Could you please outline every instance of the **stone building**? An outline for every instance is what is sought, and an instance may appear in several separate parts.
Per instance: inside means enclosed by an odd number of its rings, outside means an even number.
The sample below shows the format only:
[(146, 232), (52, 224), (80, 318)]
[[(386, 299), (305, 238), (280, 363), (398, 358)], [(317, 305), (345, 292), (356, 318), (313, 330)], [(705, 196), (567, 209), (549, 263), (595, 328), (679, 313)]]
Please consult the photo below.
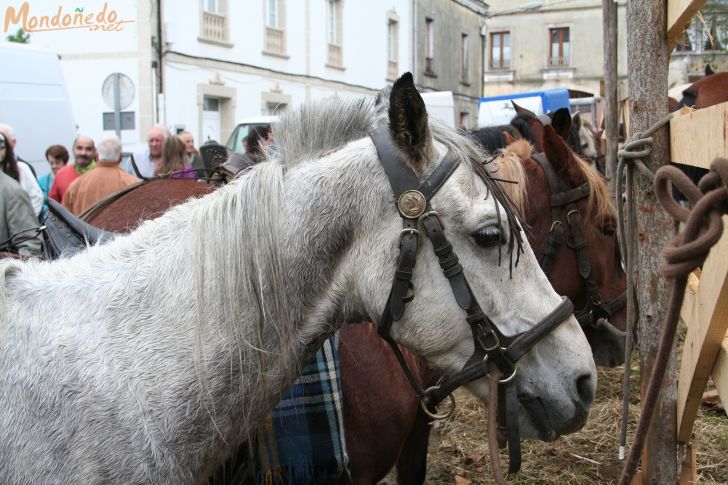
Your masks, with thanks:
[(413, 36), (417, 39), (415, 43), (413, 67), (417, 86), (424, 91), (452, 91), (454, 97), (456, 125), (468, 128), (473, 128), (477, 117), (477, 103), (483, 92), (483, 28), (488, 5), (484, 2), (477, 0), (413, 0), (415, 21)]
[[(486, 27), (486, 64), (484, 78), (484, 95), (489, 96), (554, 88), (568, 88), (574, 96), (599, 96), (603, 73), (602, 0), (489, 0), (490, 7)], [(626, 32), (626, 1), (620, 0), (618, 4), (619, 35), (618, 40), (618, 79), (623, 80), (627, 78)]]

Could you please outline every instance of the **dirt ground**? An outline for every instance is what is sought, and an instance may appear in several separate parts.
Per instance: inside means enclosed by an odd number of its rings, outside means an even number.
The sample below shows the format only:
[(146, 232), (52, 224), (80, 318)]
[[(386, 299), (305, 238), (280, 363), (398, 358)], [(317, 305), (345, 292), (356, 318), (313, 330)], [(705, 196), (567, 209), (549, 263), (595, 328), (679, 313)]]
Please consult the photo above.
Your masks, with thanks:
[[(597, 395), (587, 425), (578, 433), (562, 437), (551, 443), (528, 441), (522, 443), (523, 463), (520, 473), (507, 479), (511, 484), (608, 484), (617, 482), (623, 464), (618, 458), (618, 446), (621, 422), (621, 397), (623, 366), (613, 369), (600, 369)], [(492, 483), (485, 426), (487, 419), (487, 408), (466, 392), (460, 390), (456, 393), (457, 409), (452, 419), (437, 424), (433, 430), (428, 461), (428, 483), (465, 485)], [(702, 484), (728, 484), (728, 419), (723, 409), (703, 407), (700, 411), (694, 428), (693, 443), (697, 450), (698, 482)], [(637, 379), (633, 377), (629, 440), (636, 426), (639, 410)], [(503, 470), (507, 469), (507, 456), (501, 452)]]

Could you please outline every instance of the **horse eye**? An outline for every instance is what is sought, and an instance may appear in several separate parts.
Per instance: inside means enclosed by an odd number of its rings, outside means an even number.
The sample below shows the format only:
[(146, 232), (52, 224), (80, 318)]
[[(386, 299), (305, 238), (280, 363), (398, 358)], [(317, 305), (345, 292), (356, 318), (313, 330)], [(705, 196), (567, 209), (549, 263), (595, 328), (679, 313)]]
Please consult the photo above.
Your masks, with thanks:
[(611, 225), (607, 225), (600, 228), (603, 235), (608, 236), (612, 236), (615, 234), (616, 230), (615, 226)]
[(498, 226), (493, 225), (482, 228), (472, 234), (473, 238), (478, 245), (483, 248), (490, 248), (506, 243), (505, 239), (501, 230)]

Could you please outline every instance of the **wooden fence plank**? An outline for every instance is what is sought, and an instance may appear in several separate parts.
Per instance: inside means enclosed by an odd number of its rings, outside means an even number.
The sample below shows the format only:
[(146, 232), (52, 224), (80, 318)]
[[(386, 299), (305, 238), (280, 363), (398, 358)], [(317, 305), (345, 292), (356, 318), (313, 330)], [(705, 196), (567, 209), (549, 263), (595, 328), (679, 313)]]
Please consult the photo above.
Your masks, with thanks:
[(671, 161), (704, 168), (708, 168), (713, 159), (717, 157), (728, 157), (728, 102), (691, 112), (685, 108), (670, 121), (670, 144), (671, 152), (670, 157)]
[[(728, 326), (728, 232), (726, 232), (711, 251), (703, 266), (703, 270), (696, 289), (695, 275), (691, 275), (682, 310), (682, 316), (687, 324), (688, 328), (682, 355), (678, 384), (677, 410), (678, 438), (679, 443), (688, 443), (691, 437), (692, 429), (702, 395), (714, 365)], [(724, 224), (728, 223), (728, 216), (723, 216)]]
[(721, 400), (724, 406), (728, 406), (728, 333), (723, 340), (719, 354), (714, 365), (712, 375), (713, 381), (718, 392)]
[(704, 4), (707, 0), (669, 0), (667, 9), (667, 34), (668, 44), (671, 48), (682, 38), (683, 32), (689, 24), (693, 16)]

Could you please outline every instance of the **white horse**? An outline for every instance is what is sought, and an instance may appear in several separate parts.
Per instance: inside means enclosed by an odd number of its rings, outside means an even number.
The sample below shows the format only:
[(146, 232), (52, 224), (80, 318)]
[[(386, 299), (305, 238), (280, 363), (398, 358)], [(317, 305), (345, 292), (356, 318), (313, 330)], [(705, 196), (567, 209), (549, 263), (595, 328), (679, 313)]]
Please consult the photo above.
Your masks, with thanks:
[[(186, 202), (130, 234), (62, 261), (0, 262), (0, 475), (2, 483), (196, 483), (205, 479), (255, 427), (324, 339), (345, 322), (381, 317), (394, 271), (402, 225), (389, 185), (368, 132), (375, 123), (388, 123), (370, 101), (333, 101), (295, 111), (277, 129), (283, 150), (276, 159), (256, 166), (233, 183), (204, 198)], [(531, 328), (561, 303), (527, 245), (511, 275), (508, 264), (498, 264), (510, 245), (499, 242), (524, 233), (504, 211), (491, 179), (475, 169), (483, 154), (468, 140), (449, 128), (427, 123), (427, 114), (410, 76), (404, 76), (392, 89), (389, 130), (401, 155), (421, 174), (431, 171), (447, 153), (462, 162), (432, 200), (482, 308), (507, 336)], [(584, 425), (595, 390), (596, 374), (589, 346), (576, 320), (571, 316), (520, 360), (517, 376), (518, 396), (540, 400), (544, 414), (537, 419), (520, 409), (522, 436), (553, 435), (574, 431)], [(416, 296), (392, 330), (395, 339), (425, 357), (430, 365), (444, 372), (458, 372), (474, 350), (473, 336), (427, 241), (423, 241), (413, 278)], [(479, 379), (468, 386), (479, 398), (487, 398), (487, 379)]]
[(580, 112), (576, 111), (572, 116), (572, 123), (575, 127), (578, 134), (580, 148), (578, 151), (579, 156), (586, 161), (596, 170), (596, 163), (599, 156), (598, 143), (597, 136), (594, 127), (588, 119), (582, 117)]

